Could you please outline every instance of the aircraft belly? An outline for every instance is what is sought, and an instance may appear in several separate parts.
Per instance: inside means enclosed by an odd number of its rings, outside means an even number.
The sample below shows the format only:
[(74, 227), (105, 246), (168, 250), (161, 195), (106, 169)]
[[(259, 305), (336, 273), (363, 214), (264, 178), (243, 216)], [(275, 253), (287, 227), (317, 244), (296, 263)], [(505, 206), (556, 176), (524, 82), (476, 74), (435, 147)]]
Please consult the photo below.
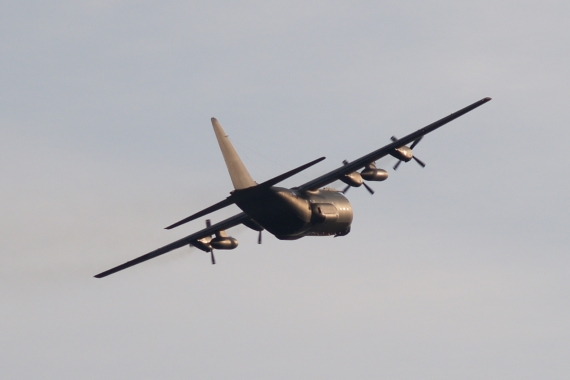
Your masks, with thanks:
[(262, 192), (256, 193), (254, 197), (247, 197), (235, 203), (254, 220), (269, 232), (282, 240), (291, 240), (298, 239), (304, 236), (342, 236), (347, 234), (350, 230), (353, 215), (351, 206), (347, 199), (339, 192), (327, 190), (321, 190), (302, 194), (285, 188), (273, 188)]
[(310, 219), (310, 209), (307, 201), (301, 198), (289, 189), (277, 188), (272, 188), (262, 193), (256, 194), (255, 198), (241, 201), (236, 203), (239, 207), (266, 230), (279, 238), (284, 237), (302, 237), (302, 233), (307, 230)]

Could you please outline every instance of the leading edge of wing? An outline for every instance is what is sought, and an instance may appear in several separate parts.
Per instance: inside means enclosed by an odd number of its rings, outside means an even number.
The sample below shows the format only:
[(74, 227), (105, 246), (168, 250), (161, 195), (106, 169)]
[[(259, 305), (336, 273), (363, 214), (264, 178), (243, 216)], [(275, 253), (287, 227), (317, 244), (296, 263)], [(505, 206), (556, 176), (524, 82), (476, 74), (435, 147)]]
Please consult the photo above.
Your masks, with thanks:
[(297, 187), (300, 191), (314, 190), (327, 185), (339, 179), (344, 175), (353, 172), (362, 168), (368, 164), (377, 160), (389, 154), (395, 149), (414, 141), (420, 137), (425, 135), (467, 113), (491, 100), (491, 97), (486, 97), (464, 108), (441, 119), (406, 136), (381, 148), (359, 158), (330, 172)]
[(183, 238), (153, 251), (137, 258), (103, 272), (94, 276), (96, 278), (102, 278), (117, 272), (138, 264), (189, 244), (193, 241), (211, 235), (216, 232), (230, 228), (242, 223), (245, 220), (249, 218), (246, 214), (242, 212), (204, 229)]

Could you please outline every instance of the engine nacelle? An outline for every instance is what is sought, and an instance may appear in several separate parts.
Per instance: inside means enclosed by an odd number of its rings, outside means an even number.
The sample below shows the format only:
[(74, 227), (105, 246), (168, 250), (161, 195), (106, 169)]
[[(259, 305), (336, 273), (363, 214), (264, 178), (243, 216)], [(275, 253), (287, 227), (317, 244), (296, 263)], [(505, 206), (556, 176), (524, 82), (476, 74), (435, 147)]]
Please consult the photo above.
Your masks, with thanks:
[(352, 187), (358, 187), (362, 185), (363, 181), (363, 179), (360, 173), (356, 172), (352, 172), (344, 175), (340, 178), (339, 179), (346, 184)]
[(382, 169), (368, 168), (366, 168), (360, 173), (362, 178), (365, 180), (370, 181), (383, 181), (387, 179), (388, 177), (388, 172)]
[(193, 246), (205, 252), (210, 252), (212, 248), (209, 242), (213, 239), (209, 236), (202, 238), (191, 242), (191, 246)]
[(412, 149), (406, 146), (402, 146), (398, 148), (397, 148), (391, 153), (390, 154), (396, 158), (397, 158), (402, 161), (406, 162), (410, 161), (413, 157), (413, 154)]
[(231, 237), (214, 237), (209, 243), (212, 248), (220, 250), (229, 250), (234, 249), (238, 246), (238, 242), (235, 238)]

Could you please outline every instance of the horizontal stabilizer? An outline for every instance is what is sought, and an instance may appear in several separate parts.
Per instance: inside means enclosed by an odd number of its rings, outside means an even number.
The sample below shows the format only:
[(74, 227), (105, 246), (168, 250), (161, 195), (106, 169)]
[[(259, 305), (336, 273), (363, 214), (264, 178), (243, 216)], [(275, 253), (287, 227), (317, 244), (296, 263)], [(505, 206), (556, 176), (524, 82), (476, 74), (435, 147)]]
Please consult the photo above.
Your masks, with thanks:
[(270, 187), (308, 168), (324, 160), (327, 157), (322, 157), (317, 159), (299, 167), (278, 176), (264, 182), (258, 185), (260, 187)]
[(171, 229), (191, 221), (196, 219), (200, 217), (228, 206), (234, 203), (234, 199), (230, 196), (224, 200), (213, 205), (205, 209), (186, 218), (167, 227), (164, 229)]
[(280, 175), (253, 187), (247, 188), (248, 189), (237, 190), (229, 197), (224, 200), (213, 205), (180, 221), (173, 224), (164, 229), (171, 229), (201, 217), (235, 203), (235, 195), (240, 194), (251, 194), (257, 190), (264, 188), (268, 188), (308, 168), (325, 159), (325, 156), (320, 158), (299, 167)]

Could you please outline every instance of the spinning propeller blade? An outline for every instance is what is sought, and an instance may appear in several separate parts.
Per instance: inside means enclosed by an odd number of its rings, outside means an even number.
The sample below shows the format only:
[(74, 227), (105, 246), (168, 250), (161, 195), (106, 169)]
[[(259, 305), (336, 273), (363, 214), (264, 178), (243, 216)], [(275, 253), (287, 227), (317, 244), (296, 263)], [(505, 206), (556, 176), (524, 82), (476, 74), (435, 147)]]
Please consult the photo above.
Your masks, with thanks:
[[(212, 264), (216, 264), (214, 255), (214, 251), (212, 247), (210, 251), (211, 254), (211, 258)], [(211, 225), (211, 221), (210, 219), (206, 219), (206, 226), (208, 229)]]
[(421, 160), (414, 156), (412, 158), (423, 168), (427, 165), (421, 161)]
[(410, 149), (413, 149), (423, 138), (423, 136), (420, 137), (414, 141), (413, 142), (410, 146)]
[(369, 187), (366, 183), (363, 182), (364, 187), (368, 190), (368, 191), (372, 196), (375, 193), (373, 189)]

